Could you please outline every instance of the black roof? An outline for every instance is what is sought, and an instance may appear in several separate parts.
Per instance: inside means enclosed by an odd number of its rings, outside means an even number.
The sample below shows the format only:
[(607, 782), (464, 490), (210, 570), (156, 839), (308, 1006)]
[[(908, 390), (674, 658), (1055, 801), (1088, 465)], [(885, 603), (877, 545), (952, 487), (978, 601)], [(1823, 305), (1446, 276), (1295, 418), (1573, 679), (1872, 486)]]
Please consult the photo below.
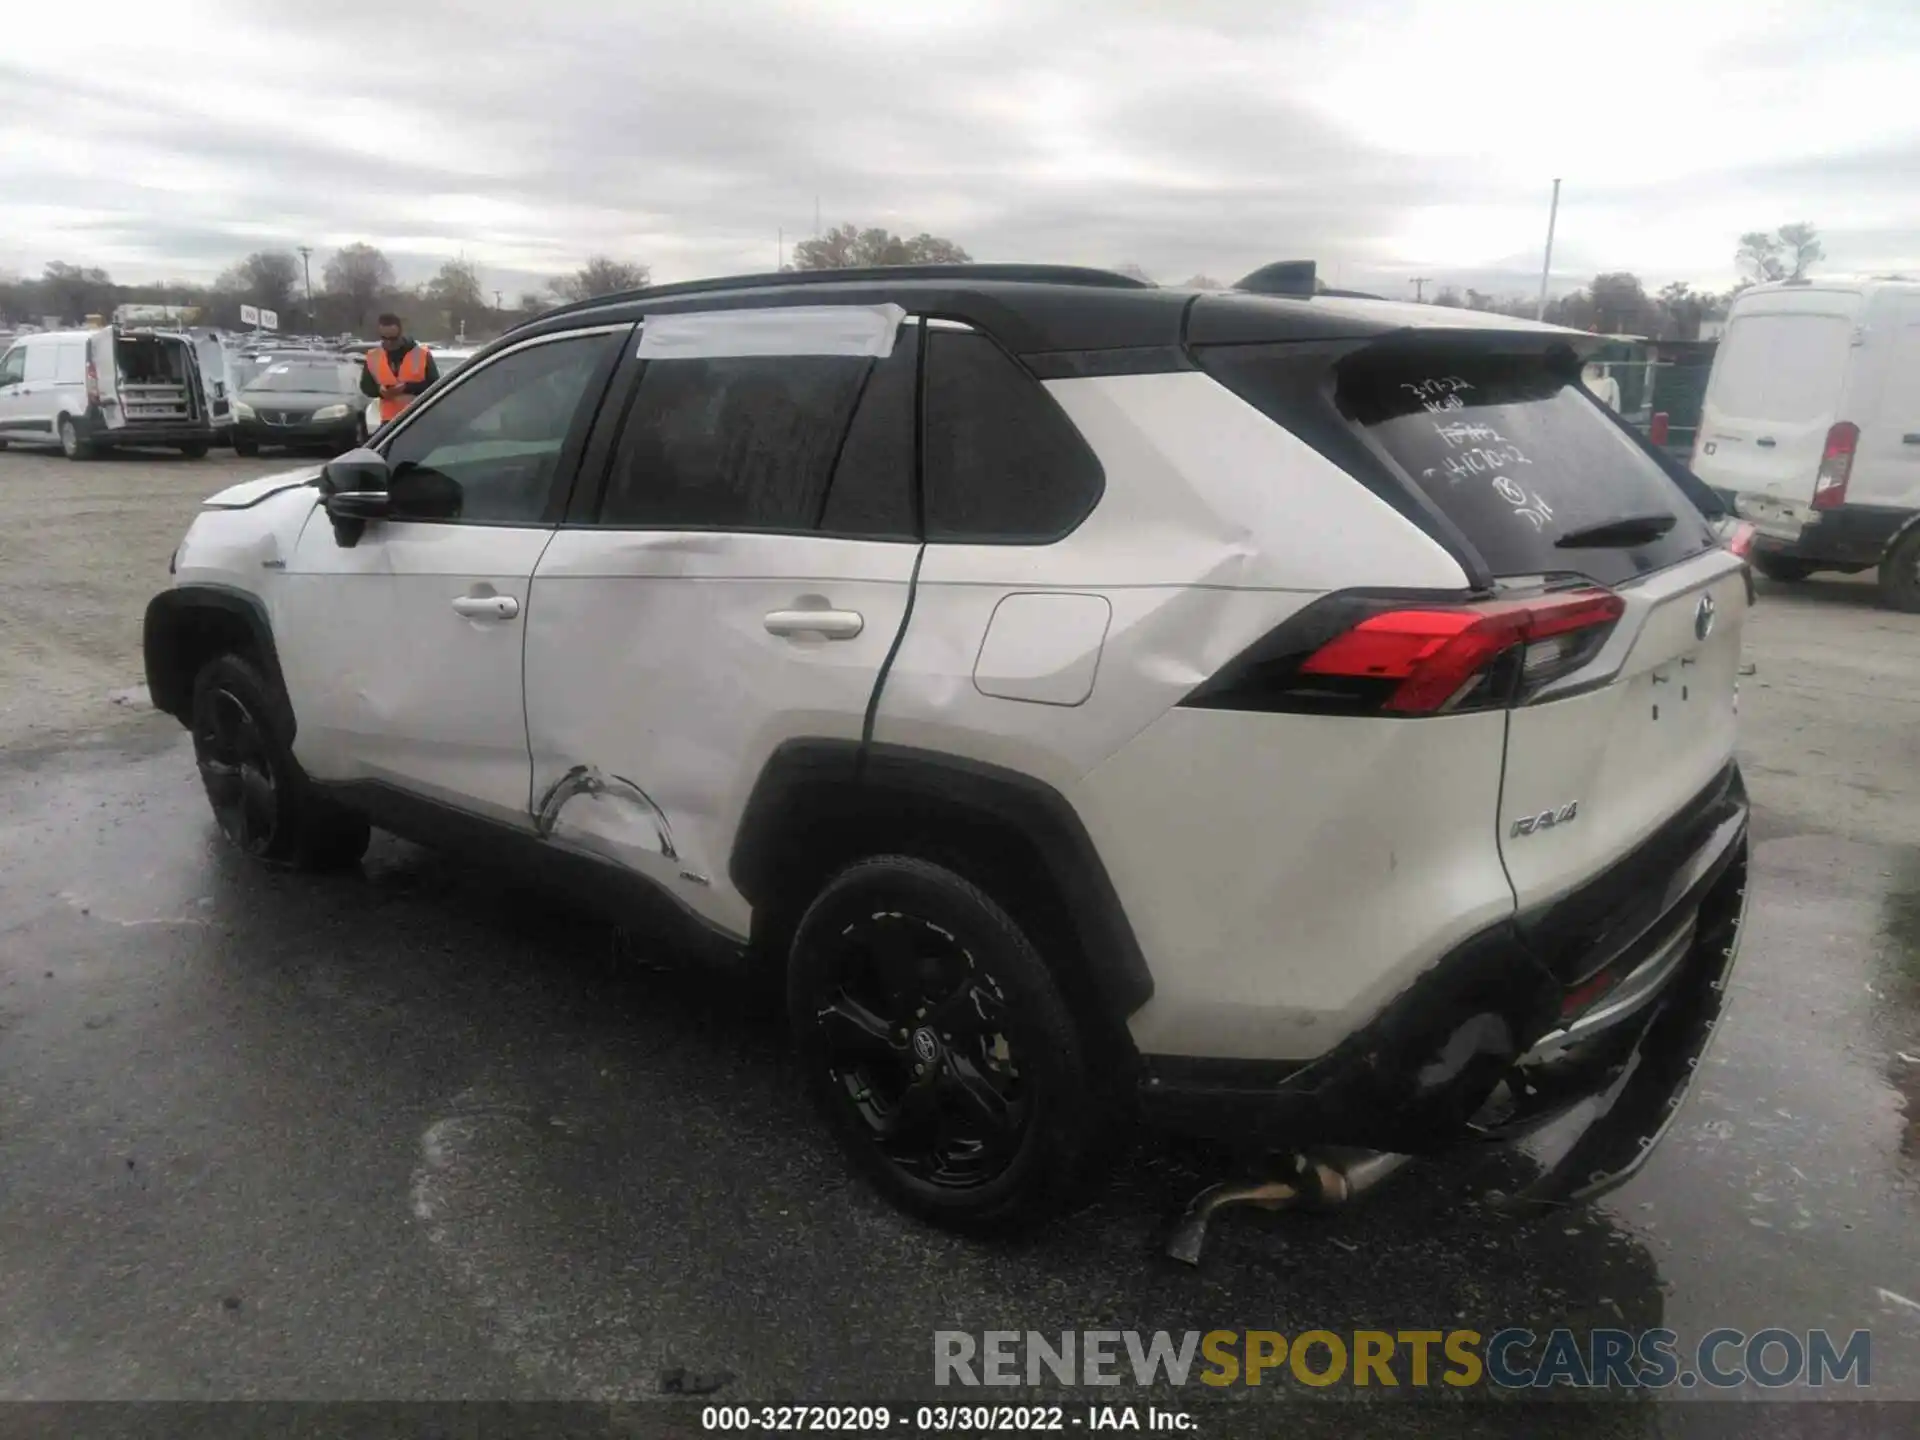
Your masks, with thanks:
[[(1456, 309), (1389, 302), (1347, 293), (1292, 296), (1163, 288), (1114, 272), (1066, 266), (967, 264), (753, 274), (656, 286), (561, 306), (507, 332), (507, 341), (591, 322), (626, 322), (684, 311), (767, 307), (807, 303), (898, 304), (914, 313), (963, 321), (981, 329), (1022, 358), (1122, 351), (1140, 352), (1141, 368), (1164, 368), (1153, 357), (1205, 344), (1361, 340), (1409, 328), (1546, 329), (1524, 321), (1503, 321)], [(1110, 354), (1098, 367), (1109, 373), (1122, 361)]]

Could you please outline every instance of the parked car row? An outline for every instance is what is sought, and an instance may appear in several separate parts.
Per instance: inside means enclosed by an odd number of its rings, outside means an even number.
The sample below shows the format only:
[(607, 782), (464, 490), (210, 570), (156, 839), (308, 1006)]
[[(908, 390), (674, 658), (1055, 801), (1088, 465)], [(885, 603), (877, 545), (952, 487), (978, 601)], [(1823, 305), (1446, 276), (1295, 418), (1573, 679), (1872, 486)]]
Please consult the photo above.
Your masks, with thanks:
[[(196, 458), (216, 445), (230, 445), (243, 456), (267, 447), (348, 449), (379, 427), (378, 401), (369, 401), (359, 386), (365, 351), (298, 343), (232, 343), (213, 331), (111, 324), (89, 329), (22, 332), (0, 347), (0, 445), (58, 447), (69, 459), (82, 460), (115, 447), (169, 447)], [(473, 350), (430, 346), (443, 378), (457, 371)]]

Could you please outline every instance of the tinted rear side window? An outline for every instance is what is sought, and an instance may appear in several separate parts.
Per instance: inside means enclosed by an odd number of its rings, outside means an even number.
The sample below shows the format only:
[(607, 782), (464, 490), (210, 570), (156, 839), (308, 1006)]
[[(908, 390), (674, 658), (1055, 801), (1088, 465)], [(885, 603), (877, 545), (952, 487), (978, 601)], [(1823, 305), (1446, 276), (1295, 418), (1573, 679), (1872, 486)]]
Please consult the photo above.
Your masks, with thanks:
[(1043, 543), (1065, 536), (1089, 514), (1105, 488), (1099, 461), (1064, 413), (1037, 381), (984, 335), (936, 328), (928, 336), (925, 454), (926, 537), (930, 542)]
[[(1365, 359), (1347, 367), (1338, 385), (1341, 406), (1464, 535), (1497, 577), (1573, 571), (1610, 585), (1677, 562), (1714, 544), (1706, 519), (1683, 491), (1561, 370), (1531, 356), (1474, 356), (1396, 364)], [(1578, 543), (1582, 532), (1631, 518), (1673, 516), (1665, 535), (1633, 543)]]
[(782, 356), (648, 361), (633, 399), (613, 461), (599, 524), (650, 528), (813, 529), (818, 525), (833, 470), (871, 362), (864, 357)]

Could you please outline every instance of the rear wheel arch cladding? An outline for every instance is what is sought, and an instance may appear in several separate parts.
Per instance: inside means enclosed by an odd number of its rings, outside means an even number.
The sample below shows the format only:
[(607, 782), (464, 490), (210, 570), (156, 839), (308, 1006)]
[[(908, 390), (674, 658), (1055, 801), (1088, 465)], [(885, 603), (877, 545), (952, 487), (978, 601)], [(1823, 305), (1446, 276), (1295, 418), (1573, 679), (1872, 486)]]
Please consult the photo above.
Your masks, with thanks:
[(1093, 1005), (1109, 1037), (1127, 1045), (1124, 1021), (1154, 993), (1152, 977), (1107, 871), (1078, 816), (1060, 793), (1029, 776), (966, 758), (892, 745), (862, 747), (851, 741), (788, 741), (770, 757), (748, 797), (728, 867), (734, 885), (754, 908), (755, 944), (777, 954), (784, 934), (812, 894), (837, 868), (869, 854), (904, 850), (946, 863), (994, 894), (1025, 925), (1065, 946), (1063, 984), (1082, 1001)]

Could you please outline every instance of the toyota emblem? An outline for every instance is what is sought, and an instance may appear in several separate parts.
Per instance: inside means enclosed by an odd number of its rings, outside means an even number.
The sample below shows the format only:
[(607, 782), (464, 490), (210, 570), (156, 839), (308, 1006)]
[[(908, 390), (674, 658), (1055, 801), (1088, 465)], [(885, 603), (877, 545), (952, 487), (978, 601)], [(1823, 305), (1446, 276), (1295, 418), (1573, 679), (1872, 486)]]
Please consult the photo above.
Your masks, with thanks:
[(1711, 635), (1716, 619), (1716, 606), (1711, 594), (1701, 596), (1694, 617), (1694, 631), (1697, 639), (1704, 641)]

